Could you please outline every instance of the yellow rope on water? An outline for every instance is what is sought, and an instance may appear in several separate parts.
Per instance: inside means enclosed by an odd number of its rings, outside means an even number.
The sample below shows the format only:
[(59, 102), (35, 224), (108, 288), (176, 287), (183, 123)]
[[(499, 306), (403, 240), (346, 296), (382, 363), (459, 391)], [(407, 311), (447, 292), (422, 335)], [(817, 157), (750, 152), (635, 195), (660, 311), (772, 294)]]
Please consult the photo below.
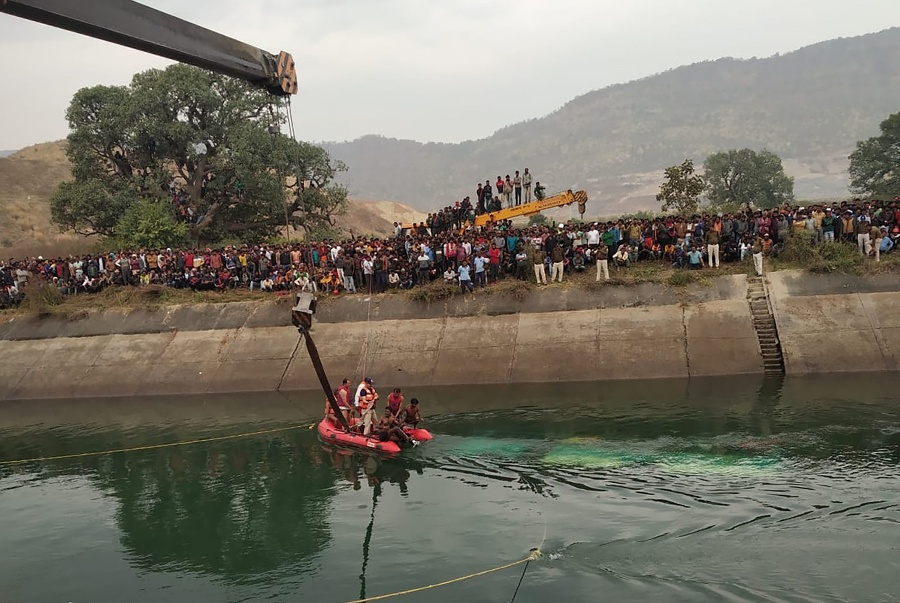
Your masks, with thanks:
[(504, 570), (522, 564), (540, 557), (540, 549), (536, 549), (527, 557), (511, 563), (474, 573), (437, 583), (397, 592), (376, 596), (353, 600), (345, 603), (366, 603), (411, 594), (449, 585)]
[[(367, 603), (412, 594), (445, 586), (497, 572), (529, 562), (538, 559), (542, 556), (542, 548), (546, 539), (547, 533), (547, 525), (545, 520), (544, 522), (543, 536), (540, 545), (536, 548), (532, 549), (528, 557), (503, 565), (441, 582), (396, 592), (370, 597), (348, 601), (345, 603)], [(543, 513), (541, 517), (543, 521)]]
[(258, 436), (288, 431), (306, 427), (305, 424), (244, 433), (196, 439), (185, 441), (132, 447), (108, 450), (61, 455), (24, 459), (0, 461), (0, 466), (4, 466), (36, 462), (60, 460), (98, 456), (121, 453), (142, 451), (228, 440)]

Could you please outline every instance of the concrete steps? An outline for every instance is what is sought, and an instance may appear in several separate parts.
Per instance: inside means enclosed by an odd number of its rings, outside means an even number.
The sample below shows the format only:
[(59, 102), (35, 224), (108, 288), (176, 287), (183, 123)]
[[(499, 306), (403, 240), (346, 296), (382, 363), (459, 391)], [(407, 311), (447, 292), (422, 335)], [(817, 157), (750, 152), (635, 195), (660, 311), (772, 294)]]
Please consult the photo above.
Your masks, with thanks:
[(748, 292), (747, 296), (759, 345), (760, 352), (763, 359), (764, 370), (766, 374), (784, 374), (784, 362), (775, 320), (770, 310), (765, 288), (762, 277), (749, 277), (748, 282)]

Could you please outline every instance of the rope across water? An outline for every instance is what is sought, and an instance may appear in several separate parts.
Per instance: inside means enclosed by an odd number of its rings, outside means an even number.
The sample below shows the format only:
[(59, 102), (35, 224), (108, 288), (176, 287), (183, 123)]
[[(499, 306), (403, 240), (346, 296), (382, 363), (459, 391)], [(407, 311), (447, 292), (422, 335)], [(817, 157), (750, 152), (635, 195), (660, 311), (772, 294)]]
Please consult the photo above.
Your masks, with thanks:
[(47, 461), (62, 460), (131, 452), (159, 449), (196, 444), (229, 440), (279, 433), (302, 428), (311, 428), (306, 424), (302, 424), (230, 435), (201, 438), (183, 441), (105, 450), (79, 453), (22, 459), (0, 461), (0, 466), (5, 466)]
[(454, 584), (498, 572), (524, 564), (523, 572), (519, 580), (512, 599), (514, 601), (525, 575), (529, 563), (542, 557), (542, 550), (547, 534), (547, 525), (541, 513), (543, 524), (543, 535), (539, 546), (532, 549), (527, 557), (506, 564), (436, 583), (381, 595), (352, 600), (344, 603), (366, 603), (384, 600), (434, 589)]

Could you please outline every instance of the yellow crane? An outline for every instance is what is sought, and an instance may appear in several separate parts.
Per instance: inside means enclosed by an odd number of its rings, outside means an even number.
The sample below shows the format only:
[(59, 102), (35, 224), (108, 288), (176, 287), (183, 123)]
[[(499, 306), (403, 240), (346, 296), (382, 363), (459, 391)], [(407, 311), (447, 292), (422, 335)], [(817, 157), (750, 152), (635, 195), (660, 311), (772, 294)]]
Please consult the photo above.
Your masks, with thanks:
[[(521, 216), (526, 216), (539, 213), (544, 210), (578, 202), (578, 211), (582, 218), (586, 210), (587, 194), (584, 190), (575, 192), (570, 190), (524, 204), (478, 215), (474, 222), (474, 226), (483, 226), (491, 222), (499, 222)], [(402, 229), (413, 229), (417, 224), (401, 224)]]

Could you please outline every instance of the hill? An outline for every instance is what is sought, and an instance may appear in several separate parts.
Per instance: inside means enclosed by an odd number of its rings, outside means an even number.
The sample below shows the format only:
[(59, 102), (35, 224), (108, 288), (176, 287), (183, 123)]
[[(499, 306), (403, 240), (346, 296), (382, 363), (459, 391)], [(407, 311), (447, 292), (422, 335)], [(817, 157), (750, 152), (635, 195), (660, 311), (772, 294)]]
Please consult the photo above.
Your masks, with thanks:
[[(71, 177), (70, 165), (65, 153), (65, 140), (34, 145), (0, 158), (0, 214), (7, 218), (0, 221), (0, 257), (45, 254), (55, 255), (88, 249), (94, 245), (95, 240), (60, 232), (50, 221), (49, 200), (59, 183)], [(422, 221), (426, 214), (399, 203), (387, 201), (351, 201), (351, 208), (347, 215), (338, 219), (338, 225), (344, 232), (385, 236), (393, 234), (393, 221)]]
[(604, 214), (658, 207), (654, 199), (663, 168), (691, 157), (700, 164), (709, 153), (733, 147), (769, 148), (783, 157), (788, 173), (796, 178), (796, 193), (802, 198), (838, 197), (847, 195), (847, 156), (858, 140), (877, 134), (880, 121), (900, 108), (900, 74), (894, 66), (900, 61), (900, 27), (865, 36), (827, 41), (770, 58), (741, 60), (728, 58), (690, 65), (639, 80), (586, 93), (547, 116), (503, 128), (487, 138), (455, 144), (425, 143), (368, 136), (350, 142), (325, 144), (334, 157), (349, 164), (348, 183), (360, 197), (393, 198), (426, 211), (474, 193), (476, 183), (528, 166), (549, 192), (571, 188), (585, 188), (591, 200), (591, 213)]

